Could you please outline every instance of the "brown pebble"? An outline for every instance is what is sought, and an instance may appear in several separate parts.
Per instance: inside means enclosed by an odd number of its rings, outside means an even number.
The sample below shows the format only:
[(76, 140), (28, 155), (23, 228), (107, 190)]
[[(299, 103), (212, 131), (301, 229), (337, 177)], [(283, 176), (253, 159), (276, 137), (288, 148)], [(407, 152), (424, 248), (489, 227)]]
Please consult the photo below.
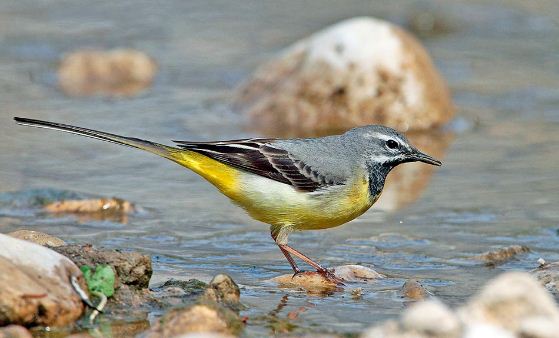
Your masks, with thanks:
[(351, 291), (351, 295), (353, 299), (357, 300), (362, 298), (363, 293), (363, 289), (361, 288), (357, 288), (352, 290)]
[(349, 282), (365, 282), (374, 280), (386, 277), (371, 268), (359, 265), (342, 265), (334, 268), (334, 273), (337, 277)]
[(530, 252), (530, 249), (528, 247), (519, 245), (513, 245), (501, 248), (495, 250), (486, 252), (475, 257), (475, 258), (485, 262), (485, 264), (490, 266), (494, 265), (501, 264), (513, 258), (517, 255), (523, 253)]
[(116, 49), (107, 51), (95, 50), (83, 50), (74, 52), (64, 57), (58, 69), (59, 86), (67, 95), (76, 96), (98, 95), (113, 96), (129, 96), (137, 94), (151, 85), (157, 71), (157, 66), (153, 59), (140, 51), (125, 49)]
[(95, 213), (100, 212), (129, 214), (134, 212), (135, 208), (134, 204), (124, 200), (116, 198), (102, 198), (98, 199), (70, 200), (57, 201), (44, 206), (44, 210), (53, 213)]
[(7, 234), (12, 237), (32, 242), (43, 246), (56, 247), (61, 246), (67, 244), (59, 238), (42, 232), (30, 230), (21, 229), (21, 230), (14, 231)]
[(234, 307), (240, 303), (240, 290), (238, 286), (231, 277), (225, 274), (218, 274), (211, 280), (207, 288), (204, 293), (204, 296), (216, 302), (225, 304), (230, 305)]
[(317, 272), (305, 271), (294, 276), (291, 274), (287, 274), (272, 278), (270, 281), (277, 283), (279, 287), (296, 288), (301, 288), (312, 294), (321, 294), (330, 293), (334, 291), (338, 288), (337, 284), (327, 279), (321, 274)]
[(401, 294), (406, 298), (412, 300), (422, 300), (428, 297), (429, 293), (422, 284), (418, 281), (414, 279), (408, 279), (403, 285), (401, 289)]
[(142, 336), (146, 338), (165, 337), (173, 337), (191, 333), (206, 333), (232, 335), (237, 333), (242, 327), (242, 322), (239, 316), (227, 309), (219, 307), (216, 303), (212, 304), (198, 304), (184, 308), (174, 309), (169, 311), (161, 318)]
[(555, 295), (559, 295), (559, 262), (554, 262), (548, 263), (546, 262), (537, 268), (529, 272), (535, 277), (541, 285), (545, 286), (548, 291)]

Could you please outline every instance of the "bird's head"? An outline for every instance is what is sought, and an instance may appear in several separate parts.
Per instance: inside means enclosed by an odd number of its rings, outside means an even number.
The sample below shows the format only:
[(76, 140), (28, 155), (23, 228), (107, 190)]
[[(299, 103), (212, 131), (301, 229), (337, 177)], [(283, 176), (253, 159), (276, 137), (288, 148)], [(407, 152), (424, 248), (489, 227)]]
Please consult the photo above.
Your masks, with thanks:
[(383, 167), (389, 170), (402, 163), (411, 162), (422, 162), (437, 166), (441, 166), (442, 162), (420, 151), (409, 143), (406, 137), (402, 134), (393, 129), (387, 127), (375, 125), (361, 127), (355, 128), (347, 132), (347, 135), (356, 140), (362, 148), (360, 152), (365, 158), (366, 163), (377, 168)]

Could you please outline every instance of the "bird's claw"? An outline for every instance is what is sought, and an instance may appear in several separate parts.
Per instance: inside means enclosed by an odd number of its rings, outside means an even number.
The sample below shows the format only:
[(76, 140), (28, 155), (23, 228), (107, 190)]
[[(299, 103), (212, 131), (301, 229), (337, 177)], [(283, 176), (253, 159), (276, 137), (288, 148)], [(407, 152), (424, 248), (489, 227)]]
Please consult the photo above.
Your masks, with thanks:
[(328, 280), (334, 283), (339, 286), (345, 286), (344, 281), (343, 279), (336, 276), (333, 269), (329, 269), (323, 268), (316, 271), (319, 273)]

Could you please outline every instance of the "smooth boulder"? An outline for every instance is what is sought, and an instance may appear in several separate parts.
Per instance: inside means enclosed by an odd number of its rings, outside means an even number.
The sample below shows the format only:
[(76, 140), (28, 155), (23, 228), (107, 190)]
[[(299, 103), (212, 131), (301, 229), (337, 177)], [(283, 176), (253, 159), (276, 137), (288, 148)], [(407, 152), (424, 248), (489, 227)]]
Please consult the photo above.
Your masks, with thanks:
[(72, 261), (50, 249), (37, 244), (0, 234), (0, 287), (0, 325), (17, 324), (27, 326), (43, 325), (48, 326), (61, 326), (71, 324), (80, 317), (84, 309), (81, 299), (71, 286), (70, 277), (75, 277), (82, 288), (86, 289), (82, 273)]
[(444, 125), (453, 115), (453, 106), (447, 85), (433, 64), (425, 48), (412, 36), (401, 28), (388, 22), (370, 17), (359, 17), (340, 22), (295, 43), (274, 59), (261, 66), (239, 89), (236, 106), (247, 115), (249, 125), (268, 134), (282, 136), (320, 134), (366, 124), (383, 124), (402, 131), (415, 130), (424, 130)]

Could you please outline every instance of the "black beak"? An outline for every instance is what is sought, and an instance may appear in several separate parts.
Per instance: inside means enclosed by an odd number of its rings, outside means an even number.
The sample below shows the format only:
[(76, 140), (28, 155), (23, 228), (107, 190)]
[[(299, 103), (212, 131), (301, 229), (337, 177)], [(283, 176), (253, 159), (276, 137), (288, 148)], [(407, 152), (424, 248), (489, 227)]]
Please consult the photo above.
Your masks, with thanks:
[(415, 149), (413, 153), (411, 154), (410, 159), (413, 161), (418, 161), (437, 166), (441, 166), (442, 162), (426, 154), (419, 151), (420, 150)]

